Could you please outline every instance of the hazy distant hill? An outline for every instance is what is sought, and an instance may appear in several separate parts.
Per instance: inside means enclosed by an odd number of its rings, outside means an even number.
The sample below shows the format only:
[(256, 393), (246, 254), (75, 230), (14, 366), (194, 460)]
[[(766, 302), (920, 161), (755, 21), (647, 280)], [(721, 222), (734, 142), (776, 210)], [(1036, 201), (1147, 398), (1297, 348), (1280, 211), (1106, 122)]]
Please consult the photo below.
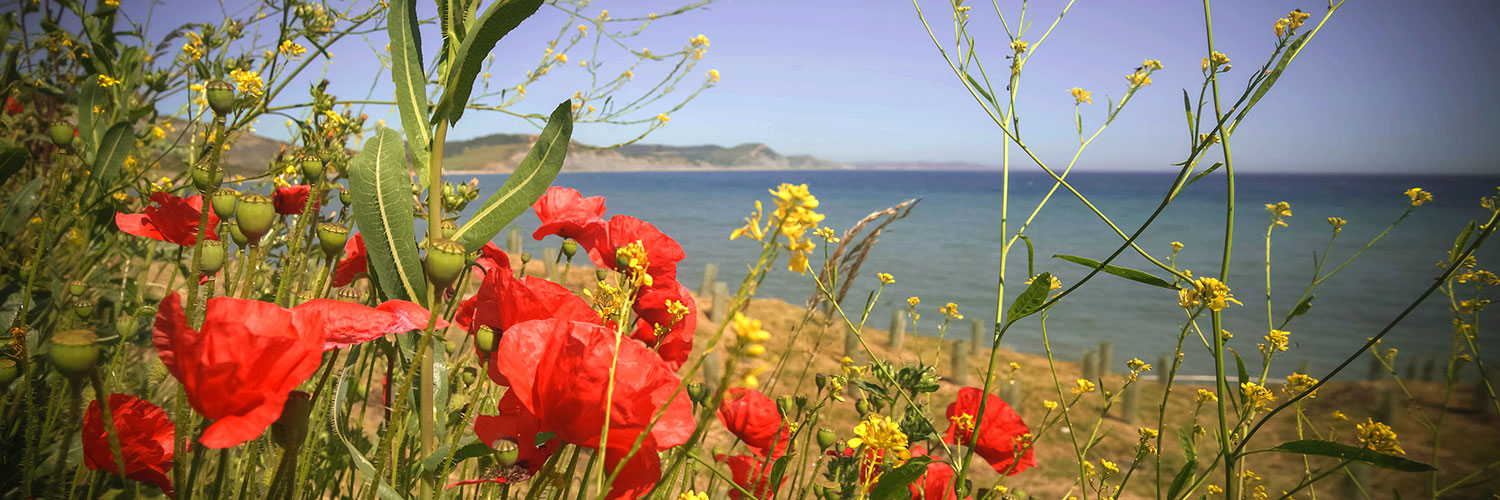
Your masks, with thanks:
[[(852, 165), (824, 160), (806, 155), (781, 155), (764, 144), (748, 143), (726, 148), (718, 145), (674, 146), (651, 144), (634, 144), (610, 150), (593, 149), (574, 143), (571, 147), (563, 170), (569, 172), (612, 171), (719, 170), (834, 169), (851, 169)], [(536, 139), (535, 135), (495, 134), (463, 141), (449, 142), (445, 148), (444, 170), (509, 172), (524, 156)]]

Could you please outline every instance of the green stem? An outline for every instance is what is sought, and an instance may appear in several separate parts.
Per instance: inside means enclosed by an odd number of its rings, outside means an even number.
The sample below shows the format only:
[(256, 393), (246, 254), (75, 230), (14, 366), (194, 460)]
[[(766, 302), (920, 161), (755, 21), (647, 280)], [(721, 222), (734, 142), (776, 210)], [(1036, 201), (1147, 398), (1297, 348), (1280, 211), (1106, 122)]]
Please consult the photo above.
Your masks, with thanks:
[(94, 391), (96, 400), (100, 406), (102, 419), (110, 446), (112, 455), (116, 465), (116, 471), (123, 477), (125, 473), (125, 464), (122, 449), (114, 423), (113, 414), (108, 397), (105, 393), (103, 381), (97, 370), (90, 373), (90, 378)]

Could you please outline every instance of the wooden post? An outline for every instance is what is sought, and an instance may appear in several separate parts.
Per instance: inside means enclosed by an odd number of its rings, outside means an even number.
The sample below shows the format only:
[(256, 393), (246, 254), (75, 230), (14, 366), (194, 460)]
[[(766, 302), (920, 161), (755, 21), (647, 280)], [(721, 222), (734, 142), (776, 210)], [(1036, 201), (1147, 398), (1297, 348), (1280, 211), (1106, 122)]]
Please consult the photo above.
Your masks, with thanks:
[(1082, 359), (1082, 378), (1093, 382), (1099, 378), (1098, 359), (1098, 352), (1090, 350), (1084, 353)]
[(1421, 380), (1430, 382), (1436, 380), (1436, 375), (1437, 359), (1435, 355), (1429, 354), (1421, 357), (1421, 370), (1419, 375)]
[(1389, 375), (1389, 371), (1385, 367), (1379, 359), (1377, 359), (1378, 354), (1370, 356), (1367, 379), (1373, 381), (1384, 380)]
[(1488, 416), (1492, 416), (1496, 414), (1496, 409), (1482, 373), (1476, 373), (1472, 397), (1475, 410), (1481, 415)]
[(846, 328), (844, 347), (844, 355), (854, 361), (855, 364), (864, 364), (865, 355), (863, 347), (860, 341), (859, 335), (855, 330)]
[(522, 237), (520, 227), (511, 227), (507, 234), (506, 243), (506, 252), (511, 255), (518, 256), (522, 251)]
[(892, 317), (889, 332), (889, 337), (888, 344), (891, 349), (899, 351), (902, 347), (906, 329), (906, 310), (897, 308), (892, 310)]
[(1158, 362), (1154, 369), (1158, 383), (1165, 384), (1169, 373), (1171, 369), (1171, 365), (1169, 363), (1169, 357), (1165, 355), (1159, 355), (1157, 359)]
[(706, 353), (704, 361), (703, 374), (705, 382), (705, 387), (711, 390), (716, 390), (719, 381), (723, 374), (723, 362), (720, 355), (721, 349), (715, 349)]
[(987, 344), (986, 339), (992, 339), (992, 336), (986, 334), (985, 326), (983, 321), (975, 318), (972, 322), (970, 342), (974, 349), (977, 351)]
[(1008, 404), (1019, 411), (1022, 405), (1022, 400), (1023, 394), (1022, 387), (1022, 383), (1020, 379), (1015, 379), (1002, 383), (999, 389), (998, 396)]
[(1139, 382), (1127, 384), (1122, 391), (1121, 397), (1122, 397), (1120, 412), (1120, 417), (1125, 424), (1135, 424), (1139, 411), (1141, 395), (1140, 394)]
[(955, 385), (964, 386), (968, 385), (969, 377), (969, 351), (965, 341), (959, 340), (952, 341), (951, 377), (952, 381)]
[(1409, 381), (1417, 381), (1419, 374), (1419, 358), (1415, 356), (1405, 356), (1403, 366), (1403, 378)]
[(714, 282), (713, 289), (710, 313), (712, 321), (716, 323), (721, 323), (727, 319), (730, 297), (727, 283), (721, 282)]
[[(544, 277), (551, 279), (556, 267), (556, 262), (559, 252), (558, 248), (544, 248), (542, 257), (544, 268)], [(563, 279), (565, 282), (565, 277)]]
[(698, 295), (701, 298), (709, 298), (713, 292), (714, 284), (717, 280), (718, 264), (711, 262), (706, 264)]
[(1099, 344), (1097, 365), (1098, 375), (1108, 375), (1114, 373), (1114, 368), (1112, 364), (1112, 344), (1109, 342), (1100, 342)]

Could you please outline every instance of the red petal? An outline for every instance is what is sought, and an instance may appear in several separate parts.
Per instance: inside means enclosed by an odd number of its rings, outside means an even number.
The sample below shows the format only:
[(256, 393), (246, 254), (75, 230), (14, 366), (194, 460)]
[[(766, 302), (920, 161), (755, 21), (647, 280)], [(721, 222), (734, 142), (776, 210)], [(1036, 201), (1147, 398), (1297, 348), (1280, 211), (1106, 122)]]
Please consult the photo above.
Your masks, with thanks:
[[(946, 414), (951, 422), (943, 441), (953, 444), (975, 444), (975, 452), (985, 459), (995, 471), (1014, 475), (1037, 464), (1033, 448), (1027, 448), (1013, 469), (1012, 462), (1016, 461), (1014, 449), (1016, 439), (1030, 432), (1021, 417), (1003, 400), (993, 395), (984, 395), (984, 418), (978, 418), (982, 390), (972, 387), (964, 387), (959, 390), (956, 401), (948, 407)], [(979, 426), (972, 434), (958, 428), (953, 422), (958, 415), (973, 415)]]
[(790, 440), (790, 431), (783, 425), (782, 418), (775, 402), (758, 391), (742, 388), (730, 388), (718, 410), (717, 415), (720, 421), (730, 432), (743, 441), (752, 452), (764, 457), (770, 451), (770, 458), (780, 457), (785, 451)]
[(361, 233), (356, 233), (346, 242), (345, 251), (345, 257), (338, 262), (331, 286), (338, 287), (349, 285), (359, 274), (368, 272), (367, 252)]
[(556, 186), (551, 186), (532, 206), (541, 224), (533, 234), (534, 239), (540, 240), (549, 234), (577, 240), (586, 234), (602, 230), (605, 223), (601, 218), (605, 211), (605, 198), (596, 196), (585, 198), (575, 189)]
[[(108, 397), (116, 434), (121, 446), (126, 478), (157, 484), (169, 497), (174, 494), (169, 474), (173, 460), (173, 440), (175, 426), (163, 410), (147, 401), (116, 393)], [(85, 463), (91, 470), (103, 470), (120, 475), (105, 428), (99, 401), (90, 401), (82, 427), (82, 440)]]
[(294, 186), (278, 187), (273, 194), (273, 203), (278, 214), (287, 215), (300, 215), (307, 205), (311, 190), (311, 185), (296, 185)]

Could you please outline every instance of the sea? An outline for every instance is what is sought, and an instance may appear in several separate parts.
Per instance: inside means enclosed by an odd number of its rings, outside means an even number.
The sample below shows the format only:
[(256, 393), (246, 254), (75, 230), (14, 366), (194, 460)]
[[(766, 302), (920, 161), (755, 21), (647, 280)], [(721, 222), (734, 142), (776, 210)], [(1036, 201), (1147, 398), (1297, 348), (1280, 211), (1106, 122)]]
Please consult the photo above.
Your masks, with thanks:
[[(678, 271), (680, 282), (697, 291), (707, 263), (718, 264), (718, 280), (737, 285), (759, 253), (756, 242), (728, 238), (760, 200), (771, 207), (769, 190), (783, 183), (806, 184), (819, 201), (824, 225), (841, 233), (867, 214), (910, 199), (921, 199), (909, 216), (885, 228), (844, 303), (846, 311), (860, 310), (882, 271), (895, 277), (876, 302), (869, 324), (887, 329), (893, 309), (906, 309), (908, 297), (920, 297), (918, 334), (936, 335), (942, 305), (954, 302), (966, 319), (950, 326), (949, 336), (968, 339), (971, 319), (994, 323), (1002, 239), (1000, 230), (1002, 175), (996, 171), (839, 170), (835, 171), (788, 171), (564, 173), (553, 183), (607, 199), (607, 215), (628, 214), (652, 223), (682, 244), (687, 256)], [(1293, 215), (1270, 233), (1270, 315), (1278, 325), (1312, 280), (1316, 262), (1323, 261), (1324, 274), (1341, 264), (1400, 217), (1410, 204), (1404, 190), (1419, 186), (1435, 196), (1316, 290), (1309, 311), (1287, 325), (1292, 346), (1271, 365), (1274, 376), (1305, 368), (1324, 374), (1378, 332), (1432, 284), (1465, 224), (1488, 216), (1479, 199), (1497, 194), (1500, 176), (1238, 174), (1229, 284), (1240, 303), (1225, 310), (1225, 328), (1235, 336), (1230, 343), (1254, 370), (1262, 359), (1255, 346), (1267, 333), (1266, 203), (1289, 202)], [(1116, 372), (1133, 356), (1151, 363), (1172, 352), (1186, 318), (1174, 292), (1101, 273), (1048, 311), (1046, 324), (1052, 350), (1061, 360), (1076, 361), (1101, 342), (1111, 342)], [(1217, 276), (1224, 243), (1226, 184), (1217, 172), (1186, 188), (1136, 242), (1164, 262), (1174, 241), (1184, 244), (1175, 264), (1197, 276)], [(1066, 287), (1080, 280), (1089, 269), (1052, 256), (1074, 255), (1102, 261), (1124, 241), (1066, 189), (1058, 189), (1025, 231), (1035, 247), (1030, 265), (1038, 272), (1053, 272)], [(1128, 235), (1144, 222), (1170, 188), (1172, 173), (1074, 172), (1067, 180)], [(1403, 361), (1447, 354), (1454, 341), (1448, 298), (1440, 292), (1432, 295), (1386, 335), (1380, 349), (1397, 348)], [(1045, 173), (1011, 173), (1009, 228), (1014, 232), (1055, 184)], [(816, 291), (812, 276), (787, 271), (784, 258), (761, 285), (758, 295), (802, 304)], [(1041, 322), (1035, 316), (1021, 321), (1004, 336), (1002, 346), (1024, 353), (1043, 353)], [(1011, 250), (1006, 302), (1023, 291), (1029, 253), (1020, 241)], [(1213, 371), (1205, 342), (1193, 334), (1186, 343), (1184, 374), (1206, 375)], [(555, 237), (539, 242), (529, 238), (539, 221), (529, 211), (512, 223), (523, 231), (526, 249), (537, 256), (560, 243)], [(1128, 249), (1113, 264), (1171, 278), (1168, 274)], [(1481, 268), (1497, 263), (1500, 241), (1492, 239), (1477, 255)], [(478, 175), (482, 200), (505, 181), (505, 174)], [(1481, 326), (1481, 354), (1500, 348), (1500, 341)], [(1361, 358), (1341, 378), (1364, 378), (1370, 364)], [(1327, 217), (1341, 217), (1348, 222), (1329, 248), (1332, 230)], [(815, 267), (821, 262), (822, 247), (813, 253)], [(1205, 314), (1199, 326), (1210, 328)]]

